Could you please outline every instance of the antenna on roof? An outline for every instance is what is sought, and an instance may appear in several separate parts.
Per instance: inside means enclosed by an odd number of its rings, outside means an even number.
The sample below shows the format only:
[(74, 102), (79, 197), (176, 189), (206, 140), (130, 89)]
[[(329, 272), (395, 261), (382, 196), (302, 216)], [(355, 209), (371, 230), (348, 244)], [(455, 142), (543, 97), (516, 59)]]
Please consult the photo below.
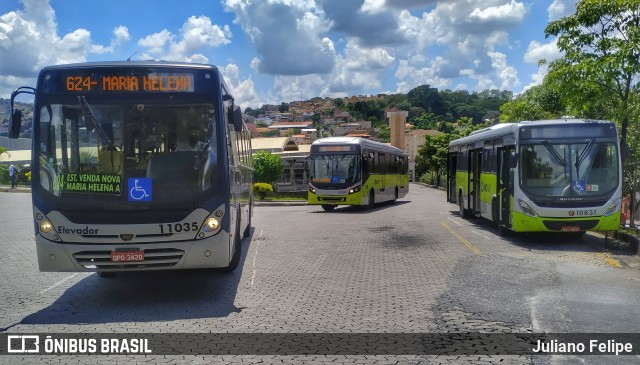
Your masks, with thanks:
[(129, 58), (128, 57), (126, 61), (131, 61), (131, 59), (137, 52), (136, 50)]

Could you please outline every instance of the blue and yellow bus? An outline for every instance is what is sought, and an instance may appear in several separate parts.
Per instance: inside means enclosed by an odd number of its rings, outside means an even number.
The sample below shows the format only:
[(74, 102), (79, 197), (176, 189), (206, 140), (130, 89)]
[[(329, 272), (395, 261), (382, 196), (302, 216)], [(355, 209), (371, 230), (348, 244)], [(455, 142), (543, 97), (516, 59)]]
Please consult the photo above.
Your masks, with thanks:
[(622, 168), (620, 146), (615, 125), (611, 122), (566, 118), (555, 120), (530, 121), (500, 124), (474, 132), (465, 137), (449, 143), (448, 184), (447, 201), (458, 204), (461, 217), (477, 216), (486, 218), (498, 224), (500, 234), (511, 232), (572, 232), (579, 234), (589, 231), (613, 231), (619, 228), (622, 190)]
[[(235, 269), (240, 259), (242, 236), (250, 233), (253, 198), (251, 194), (252, 170), (250, 135), (243, 121), (241, 112), (217, 68), (209, 65), (162, 62), (106, 62), (63, 65), (45, 67), (39, 74), (36, 88), (21, 87), (12, 94), (12, 110), (15, 97), (23, 93), (34, 93), (32, 176), (33, 215), (39, 267), (41, 271), (96, 271), (105, 276), (120, 271), (210, 268)], [(13, 110), (9, 136), (17, 138), (23, 118), (19, 110)]]
[(409, 185), (408, 172), (408, 157), (406, 153), (398, 148), (382, 143), (361, 138), (349, 137), (330, 137), (316, 140), (311, 146), (309, 161), (309, 181), (308, 204), (315, 205), (321, 205), (325, 211), (332, 211), (337, 205), (365, 206), (372, 208), (376, 203), (388, 201), (395, 203), (397, 199), (405, 196), (408, 192)]

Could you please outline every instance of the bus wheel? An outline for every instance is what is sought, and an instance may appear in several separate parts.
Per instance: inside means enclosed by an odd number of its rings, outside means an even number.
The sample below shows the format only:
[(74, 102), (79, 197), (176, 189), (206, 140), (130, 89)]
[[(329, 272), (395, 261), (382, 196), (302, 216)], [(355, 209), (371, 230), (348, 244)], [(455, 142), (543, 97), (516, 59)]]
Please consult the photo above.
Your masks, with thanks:
[(465, 218), (469, 217), (468, 216), (466, 209), (464, 207), (464, 203), (462, 195), (460, 192), (458, 201), (459, 203), (459, 209), (460, 217)]
[(398, 193), (398, 189), (396, 186), (393, 198), (391, 203), (394, 204), (396, 204), (399, 194)]
[(253, 208), (253, 204), (252, 200), (250, 200), (249, 205), (248, 219), (248, 223), (243, 233), (243, 238), (248, 237), (250, 233), (251, 227), (252, 212)]
[(323, 204), (320, 206), (324, 209), (322, 210), (329, 212), (334, 210), (336, 206), (334, 205), (327, 204)]
[(498, 235), (502, 237), (506, 237), (510, 236), (511, 232), (510, 230), (503, 225), (502, 224), (498, 224)]
[(375, 194), (373, 190), (374, 189), (371, 189), (369, 195), (369, 199), (367, 207), (370, 210), (374, 208), (375, 204)]
[(239, 232), (240, 230), (240, 224), (237, 224), (235, 233), (234, 237), (234, 243), (235, 251), (232, 257), (228, 267), (222, 269), (221, 271), (224, 272), (229, 273), (235, 270), (239, 264), (240, 260), (241, 252), (241, 240)]

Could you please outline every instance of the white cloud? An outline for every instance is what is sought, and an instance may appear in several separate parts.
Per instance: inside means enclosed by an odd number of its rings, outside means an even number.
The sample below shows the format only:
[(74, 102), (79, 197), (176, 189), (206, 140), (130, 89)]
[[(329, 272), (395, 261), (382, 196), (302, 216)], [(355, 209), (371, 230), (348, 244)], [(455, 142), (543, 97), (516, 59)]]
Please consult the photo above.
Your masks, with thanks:
[[(405, 93), (418, 86), (426, 84), (439, 89), (445, 89), (449, 87), (450, 83), (450, 79), (441, 76), (441, 69), (446, 66), (447, 60), (439, 56), (432, 60), (424, 60), (419, 57), (415, 57), (410, 60), (400, 60), (399, 65), (396, 71), (395, 75), (398, 80), (396, 92), (401, 93)], [(429, 66), (421, 67), (428, 62)]]
[(386, 0), (364, 0), (364, 2), (361, 7), (361, 11), (366, 13), (375, 14), (381, 12), (385, 10), (385, 5)]
[(228, 25), (221, 26), (212, 24), (211, 19), (205, 16), (197, 17), (192, 16), (187, 19), (181, 28), (179, 36), (175, 35), (166, 29), (156, 33), (148, 35), (137, 42), (139, 46), (146, 48), (142, 56), (145, 58), (149, 57), (157, 59), (203, 63), (209, 63), (208, 58), (201, 53), (197, 53), (207, 48), (215, 48), (229, 43), (232, 36), (230, 29)]
[(513, 66), (509, 66), (508, 64), (506, 55), (504, 53), (496, 52), (489, 52), (492, 62), (491, 66), (498, 77), (498, 82), (501, 82), (497, 86), (498, 89), (505, 90), (512, 90), (521, 84), (520, 83), (517, 71)]
[(326, 35), (331, 25), (325, 17), (323, 11), (316, 6), (314, 1), (279, 0), (265, 1), (235, 0), (226, 0), (224, 3), (227, 10), (235, 12), (236, 19), (255, 47), (261, 62), (253, 64), (258, 66), (261, 72), (274, 75), (300, 75), (318, 73), (329, 73), (335, 63), (335, 51), (333, 43)]
[(230, 89), (231, 94), (233, 95), (235, 101), (243, 110), (250, 106), (254, 106), (267, 103), (259, 97), (255, 90), (255, 86), (253, 80), (249, 78), (242, 80), (240, 77), (240, 72), (238, 66), (235, 64), (229, 64), (225, 67), (219, 68), (224, 78), (225, 82)]
[(101, 54), (108, 53), (112, 53), (115, 49), (117, 47), (125, 43), (130, 40), (130, 36), (127, 27), (123, 26), (117, 26), (113, 31), (115, 37), (111, 42), (109, 46), (107, 47), (100, 45), (92, 45), (91, 49), (91, 53)]
[(86, 61), (88, 53), (95, 53), (100, 54), (114, 51), (116, 47), (129, 40), (127, 27), (115, 27), (114, 32), (114, 37), (109, 46), (105, 46), (94, 44), (91, 39), (91, 32), (85, 29), (76, 29), (60, 37), (54, 11), (48, 0), (21, 0), (22, 9), (0, 15), (0, 74), (2, 78), (0, 89), (0, 95), (7, 95), (18, 86), (29, 85), (35, 85), (35, 78), (39, 70), (46, 65), (50, 65)]
[(507, 4), (505, 4), (483, 8), (476, 7), (469, 16), (469, 20), (472, 22), (482, 24), (494, 23), (499, 24), (519, 24), (523, 19), (527, 12), (525, 5), (512, 0)]
[(575, 12), (576, 8), (577, 0), (554, 0), (549, 6), (547, 10), (549, 15), (549, 21), (557, 20), (561, 18), (571, 14)]
[[(449, 86), (453, 80), (462, 77), (470, 78), (478, 83), (471, 88), (478, 91), (488, 87), (499, 87), (515, 85), (519, 83), (516, 69), (507, 63), (506, 54), (497, 50), (499, 46), (511, 51), (514, 47), (509, 38), (509, 32), (523, 23), (530, 11), (523, 3), (512, 0), (460, 0), (448, 2), (439, 2), (434, 9), (417, 17), (406, 11), (401, 12), (399, 18), (402, 31), (407, 37), (413, 39), (413, 49), (400, 47), (394, 56), (400, 61), (396, 74), (398, 91), (403, 91), (408, 87), (421, 84), (417, 80), (440, 88)], [(414, 54), (423, 52), (429, 54), (432, 46), (438, 47), (437, 57), (428, 57), (424, 60), (412, 61), (403, 64), (401, 60), (409, 60)]]
[(553, 39), (550, 43), (542, 44), (536, 41), (531, 41), (525, 54), (524, 57), (525, 62), (530, 63), (537, 63), (544, 58), (548, 63), (559, 58), (563, 55), (562, 54), (557, 45), (557, 39)]

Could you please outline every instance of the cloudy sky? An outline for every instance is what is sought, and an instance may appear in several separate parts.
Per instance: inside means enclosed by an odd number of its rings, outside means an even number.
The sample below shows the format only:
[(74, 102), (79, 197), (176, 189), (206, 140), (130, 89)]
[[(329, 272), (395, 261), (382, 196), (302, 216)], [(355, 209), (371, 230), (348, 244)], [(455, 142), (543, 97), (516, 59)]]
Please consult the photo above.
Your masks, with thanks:
[(552, 60), (560, 56), (553, 38), (545, 39), (543, 30), (549, 22), (574, 12), (576, 0), (197, 0), (161, 1), (153, 0), (0, 0), (0, 97), (7, 98), (17, 86), (35, 86), (35, 78), (40, 68), (47, 65), (75, 62), (134, 59), (139, 60), (158, 59), (210, 63), (220, 67), (237, 100), (244, 106), (258, 107), (265, 103), (277, 104), (319, 96), (326, 97), (406, 92), (418, 85), (427, 84), (442, 89), (462, 89), (473, 91), (495, 88), (520, 92), (541, 80), (546, 70), (537, 67), (538, 59)]

